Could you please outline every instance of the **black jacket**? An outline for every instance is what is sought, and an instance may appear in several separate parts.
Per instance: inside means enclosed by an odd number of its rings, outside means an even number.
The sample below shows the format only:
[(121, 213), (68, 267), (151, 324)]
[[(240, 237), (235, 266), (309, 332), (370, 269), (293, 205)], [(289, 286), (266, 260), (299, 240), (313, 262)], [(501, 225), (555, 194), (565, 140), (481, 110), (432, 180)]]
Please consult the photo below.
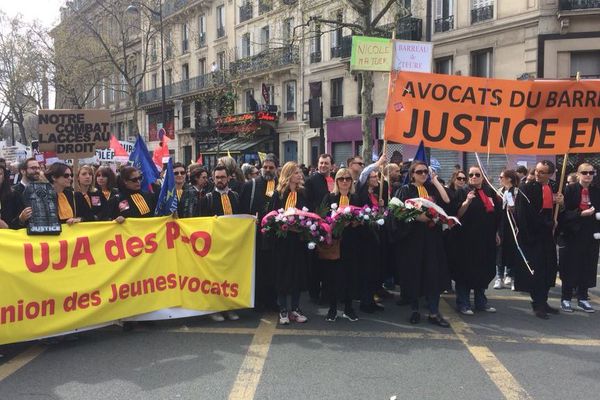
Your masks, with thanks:
[[(224, 215), (221, 199), (221, 195), (218, 191), (214, 190), (206, 194), (207, 195), (202, 199), (201, 210), (202, 216), (220, 216)], [(231, 204), (233, 214), (240, 214), (239, 198), (238, 194), (230, 189), (227, 193)]]
[(306, 198), (307, 206), (309, 210), (315, 212), (319, 207), (323, 199), (329, 192), (325, 176), (319, 173), (315, 173), (308, 178), (305, 184), (305, 194)]
[[(270, 197), (266, 195), (267, 181), (261, 176), (258, 177), (245, 183), (244, 182), (240, 196), (240, 212), (246, 214), (254, 215), (258, 214), (259, 222), (271, 207), (275, 195), (275, 191)], [(277, 181), (275, 178), (275, 190), (277, 185)]]

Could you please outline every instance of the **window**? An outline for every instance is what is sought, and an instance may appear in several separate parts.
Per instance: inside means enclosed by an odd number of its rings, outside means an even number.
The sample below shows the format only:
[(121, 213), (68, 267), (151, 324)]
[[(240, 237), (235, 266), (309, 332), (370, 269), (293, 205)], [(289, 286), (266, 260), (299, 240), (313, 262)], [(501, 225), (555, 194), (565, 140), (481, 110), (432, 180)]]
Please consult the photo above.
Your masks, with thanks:
[(167, 85), (171, 85), (173, 83), (172, 80), (172, 69), (167, 69), (166, 72), (166, 80), (165, 84)]
[(109, 84), (109, 86), (106, 91), (106, 94), (107, 98), (106, 103), (113, 103), (115, 99), (115, 88), (114, 83), (115, 85), (114, 78), (115, 77), (111, 77)]
[[(331, 58), (341, 57), (342, 36), (343, 30), (340, 24), (335, 30), (331, 31), (330, 37), (331, 43)], [(336, 14), (335, 18), (339, 23), (343, 23), (343, 10), (338, 10)]]
[(294, 22), (293, 18), (288, 18), (283, 21), (282, 35), (283, 33), (283, 42), (284, 44), (288, 44), (292, 42), (293, 36), (293, 30)]
[(255, 103), (256, 103), (253, 96), (254, 94), (253, 89), (246, 89), (244, 92), (244, 110), (245, 112), (256, 111)]
[(435, 59), (435, 73), (442, 74), (447, 74), (449, 75), (453, 73), (452, 69), (453, 59), (452, 57), (442, 57), (444, 58), (439, 58)]
[(331, 80), (331, 94), (330, 104), (331, 108), (330, 113), (331, 117), (336, 117), (343, 116), (343, 78), (337, 78)]
[(187, 23), (183, 23), (182, 26), (182, 34), (181, 32), (182, 38), (182, 53), (184, 53), (188, 52), (189, 48), (188, 43), (189, 36), (188, 25)]
[(200, 15), (198, 19), (198, 47), (202, 47), (206, 45), (206, 19), (205, 15)]
[(217, 11), (216, 15), (217, 19), (217, 38), (221, 38), (221, 37), (225, 36), (225, 10), (223, 5), (217, 7), (216, 11)]
[(199, 59), (199, 75), (203, 75), (206, 74), (206, 58), (203, 58)]
[(250, 33), (246, 33), (242, 35), (241, 42), (241, 58), (245, 58), (250, 56), (251, 41), (250, 37)]
[(473, 24), (492, 19), (493, 17), (493, 0), (472, 0), (471, 19), (471, 24)]
[(472, 52), (471, 53), (471, 76), (482, 77), (488, 77), (488, 78), (493, 76), (493, 56), (492, 49), (484, 49)]
[(165, 51), (165, 55), (167, 59), (171, 58), (173, 56), (172, 45), (172, 41), (171, 32), (170, 30), (165, 33), (164, 39)]
[(220, 70), (224, 70), (226, 66), (225, 64), (226, 64), (225, 52), (223, 51), (217, 53), (217, 68)]
[(263, 51), (268, 50), (269, 46), (270, 34), (269, 26), (264, 26), (266, 27), (261, 28), (261, 51)]
[(155, 73), (152, 74), (151, 83), (151, 87), (152, 89), (156, 89), (158, 85), (157, 84), (158, 80), (157, 79), (157, 74)]
[[(274, 90), (274, 85), (268, 84), (264, 84), (265, 89), (266, 87), (267, 95), (267, 104), (272, 105), (275, 103), (275, 98), (274, 100), (275, 95)], [(264, 94), (266, 93), (263, 93), (263, 101), (264, 99)]]
[(284, 83), (285, 93), (285, 113), (291, 113), (296, 112), (296, 81), (288, 81)]
[(321, 61), (321, 27), (319, 23), (315, 23), (313, 33), (312, 31), (312, 36), (310, 40), (310, 63), (316, 63)]
[(190, 128), (191, 126), (190, 108), (190, 104), (185, 104), (183, 105), (182, 106), (182, 128)]
[(434, 28), (435, 32), (445, 32), (454, 29), (453, 2), (453, 0), (435, 0), (435, 11)]
[(151, 62), (157, 62), (157, 43), (156, 38), (152, 38), (151, 43)]
[(579, 78), (596, 79), (600, 78), (600, 51), (586, 51), (582, 52), (571, 52), (570, 69), (571, 77), (577, 76), (577, 72), (581, 73)]
[(183, 64), (181, 68), (182, 68), (181, 70), (182, 80), (188, 80), (189, 78), (189, 64), (185, 63), (187, 64)]

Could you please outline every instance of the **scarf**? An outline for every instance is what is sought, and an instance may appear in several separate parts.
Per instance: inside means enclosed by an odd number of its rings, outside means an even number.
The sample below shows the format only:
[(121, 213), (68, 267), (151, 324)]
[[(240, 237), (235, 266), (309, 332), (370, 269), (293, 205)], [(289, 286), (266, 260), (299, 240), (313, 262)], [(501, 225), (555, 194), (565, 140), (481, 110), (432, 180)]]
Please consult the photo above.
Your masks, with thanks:
[(90, 208), (92, 207), (91, 200), (88, 194), (89, 193), (82, 193), (84, 198), (85, 199), (87, 203)]
[(581, 193), (581, 198), (579, 206), (580, 211), (584, 211), (590, 208), (590, 204), (589, 189), (587, 188), (582, 188)]
[(131, 193), (131, 198), (134, 203), (142, 216), (143, 215), (150, 213), (150, 210), (145, 199), (144, 198), (140, 193)]
[(346, 195), (340, 195), (339, 206), (340, 207), (345, 207), (349, 206), (349, 197)]
[(296, 207), (297, 199), (297, 192), (290, 192), (288, 195), (288, 197), (285, 204), (285, 210), (286, 210), (290, 208), (294, 208)]
[(62, 220), (67, 220), (71, 218), (74, 218), (74, 213), (72, 208), (66, 196), (63, 192), (62, 192), (58, 194), (58, 205), (59, 219)]
[(229, 193), (221, 193), (221, 202), (224, 214), (225, 215), (231, 215), (233, 214), (232, 207), (228, 194)]
[(268, 181), (267, 180), (265, 196), (266, 195), (268, 197), (272, 197), (274, 193), (275, 189), (275, 180), (273, 179)]
[(420, 185), (416, 185), (418, 192), (419, 197), (422, 198), (429, 198), (429, 195), (425, 187), (425, 186)]
[(109, 200), (110, 199), (111, 191), (109, 190), (102, 190), (102, 192), (106, 200)]
[(553, 207), (553, 197), (552, 190), (548, 184), (543, 184), (542, 187), (543, 200), (542, 204), (542, 208), (545, 209), (552, 209)]
[(178, 200), (182, 200), (181, 199), (183, 193), (183, 189), (176, 189), (176, 195)]
[(494, 211), (494, 205), (490, 198), (485, 194), (484, 190), (480, 189), (477, 189), (477, 193), (485, 208), (487, 213), (493, 213)]

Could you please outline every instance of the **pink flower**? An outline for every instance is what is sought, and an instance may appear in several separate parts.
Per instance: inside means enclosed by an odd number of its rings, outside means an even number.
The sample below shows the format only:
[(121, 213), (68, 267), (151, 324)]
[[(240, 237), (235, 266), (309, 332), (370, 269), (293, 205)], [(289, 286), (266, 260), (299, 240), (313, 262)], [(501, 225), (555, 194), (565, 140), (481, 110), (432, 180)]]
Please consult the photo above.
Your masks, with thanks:
[(287, 224), (283, 224), (282, 226), (281, 224), (281, 230), (286, 231), (290, 228), (288, 226)]

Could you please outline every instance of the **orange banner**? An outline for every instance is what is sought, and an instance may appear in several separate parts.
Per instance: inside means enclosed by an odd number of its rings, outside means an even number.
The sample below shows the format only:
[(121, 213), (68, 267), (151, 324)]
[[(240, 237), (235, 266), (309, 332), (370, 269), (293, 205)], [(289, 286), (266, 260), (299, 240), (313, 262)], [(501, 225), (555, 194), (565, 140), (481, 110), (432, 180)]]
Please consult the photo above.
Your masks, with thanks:
[(385, 138), (390, 141), (418, 145), (422, 139), (427, 147), (464, 151), (490, 153), (552, 155), (570, 152), (577, 153), (600, 152), (600, 80), (574, 81), (516, 81), (422, 73), (400, 72), (394, 73), (385, 122)]

